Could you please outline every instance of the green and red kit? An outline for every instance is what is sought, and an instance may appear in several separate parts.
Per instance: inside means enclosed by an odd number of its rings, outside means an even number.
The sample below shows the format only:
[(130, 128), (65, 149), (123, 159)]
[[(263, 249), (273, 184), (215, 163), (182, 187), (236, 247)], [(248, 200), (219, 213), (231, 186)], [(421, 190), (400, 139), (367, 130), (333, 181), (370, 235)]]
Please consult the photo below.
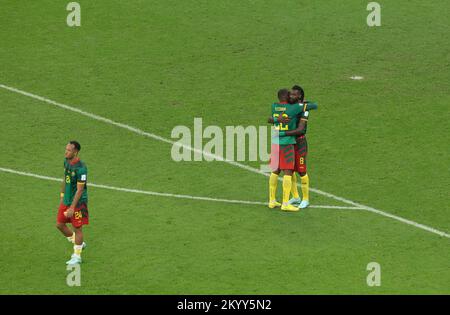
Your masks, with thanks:
[[(300, 174), (306, 174), (307, 172), (306, 162), (307, 158), (308, 148), (306, 136), (307, 125), (306, 123), (303, 134), (296, 138), (296, 144), (294, 149), (295, 151), (295, 163), (294, 170)], [(313, 109), (317, 109), (319, 107), (316, 103), (309, 101), (305, 101), (304, 104), (307, 104), (307, 110)]]
[[(318, 108), (316, 104), (304, 103), (296, 103), (292, 104), (286, 103), (274, 103), (272, 106), (272, 116), (274, 120), (274, 129), (279, 131), (279, 133), (275, 133), (272, 137), (271, 155), (270, 162), (270, 166), (273, 171), (278, 169), (285, 170), (294, 170), (297, 162), (296, 153), (297, 152), (296, 147), (297, 142), (295, 136), (287, 136), (283, 135), (284, 131), (293, 130), (297, 128), (300, 117), (304, 111), (307, 111)], [(290, 120), (288, 124), (284, 124), (277, 121), (281, 117), (289, 117)]]
[[(79, 158), (75, 158), (73, 161), (65, 160), (64, 163), (64, 176), (65, 186), (63, 199), (58, 211), (57, 222), (62, 223), (72, 223), (73, 226), (78, 227), (85, 224), (88, 224), (88, 209), (87, 205), (88, 201), (87, 180), (87, 168), (84, 162), (82, 162)], [(77, 184), (80, 183), (84, 184), (84, 188), (79, 201), (75, 208), (74, 214), (71, 219), (65, 217), (64, 213), (71, 205), (77, 191)]]

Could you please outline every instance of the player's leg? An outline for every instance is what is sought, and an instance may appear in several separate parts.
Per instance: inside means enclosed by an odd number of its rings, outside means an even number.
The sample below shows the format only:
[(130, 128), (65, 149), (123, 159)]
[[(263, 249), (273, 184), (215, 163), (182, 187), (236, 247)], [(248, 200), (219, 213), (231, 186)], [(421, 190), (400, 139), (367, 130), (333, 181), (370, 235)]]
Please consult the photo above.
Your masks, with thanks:
[(58, 210), (56, 228), (66, 237), (69, 242), (73, 243), (74, 241), (74, 232), (65, 224), (70, 222), (70, 219), (66, 218), (64, 214), (68, 207), (62, 204), (61, 204)]
[(75, 239), (74, 245), (73, 248), (74, 251), (72, 255), (70, 260), (65, 263), (69, 265), (78, 264), (82, 262), (81, 255), (83, 248), (84, 250), (85, 244), (83, 240), (83, 235), (82, 226), (78, 227), (74, 227)]
[(272, 172), (269, 179), (269, 208), (273, 209), (273, 208), (282, 206), (281, 205), (281, 203), (277, 202), (276, 198), (276, 194), (278, 183), (278, 178), (280, 173), (280, 169), (279, 169)]
[(78, 227), (80, 228), (74, 228), (75, 236), (75, 245), (82, 245), (83, 243), (83, 235), (82, 226)]
[(295, 171), (292, 175), (292, 179), (291, 192), (292, 198), (287, 202), (290, 204), (297, 206), (301, 203), (301, 199), (299, 194), (297, 182), (297, 175)]
[(302, 200), (299, 207), (302, 208), (300, 209), (305, 208), (309, 206), (309, 177), (307, 172), (306, 161), (308, 151), (307, 142), (305, 137), (304, 136), (299, 144), (299, 166), (298, 170), (300, 177), (301, 181), (302, 199)]
[(297, 179), (296, 172), (298, 172), (299, 165), (298, 167), (299, 159), (298, 146), (296, 143), (294, 146), (295, 154), (294, 173), (293, 171), (292, 180), (291, 191), (292, 197), (289, 201), (288, 203), (297, 206), (301, 203), (301, 198), (300, 198), (298, 189), (297, 184)]
[(284, 174), (283, 179), (283, 200), (281, 208), (281, 210), (288, 211), (298, 211), (299, 209), (293, 205), (289, 203), (289, 199), (291, 191), (292, 185), (292, 177), (293, 171), (288, 169), (284, 170), (283, 169)]
[(82, 240), (84, 239), (83, 235), (82, 226), (78, 227), (80, 228), (74, 228), (75, 236), (74, 250), (74, 254), (81, 256), (81, 253), (85, 246), (85, 242)]
[(75, 233), (65, 224), (67, 223), (57, 222), (56, 225), (57, 229), (61, 231), (62, 234), (66, 237), (69, 242), (74, 243), (74, 241)]
[(298, 211), (299, 209), (291, 204), (288, 203), (292, 187), (292, 176), (295, 164), (295, 156), (294, 145), (285, 145), (281, 146), (280, 153), (280, 168), (284, 171), (283, 182), (283, 199), (282, 203), (281, 210), (288, 211)]
[(300, 208), (307, 208), (305, 207), (309, 206), (309, 177), (307, 173), (306, 172), (300, 174), (301, 178), (301, 183), (302, 197), (302, 201), (300, 205)]
[(75, 236), (74, 251), (73, 255), (72, 255), (70, 260), (66, 262), (66, 263), (70, 265), (77, 264), (81, 263), (81, 254), (83, 247), (83, 237), (82, 226), (78, 227), (74, 227)]
[(88, 212), (87, 207), (84, 203), (81, 206), (76, 208), (73, 216), (71, 219), (71, 221), (75, 235), (74, 249), (74, 253), (72, 255), (70, 260), (65, 263), (70, 265), (74, 264), (78, 264), (82, 262), (81, 257), (82, 250), (86, 247), (86, 245), (83, 240), (83, 233), (82, 226), (89, 223), (88, 218)]
[(276, 201), (276, 194), (278, 182), (278, 177), (280, 173), (279, 162), (279, 145), (273, 144), (271, 148), (270, 166), (272, 170), (272, 172), (269, 178), (269, 208), (273, 209), (273, 208), (281, 206), (281, 204), (280, 203)]

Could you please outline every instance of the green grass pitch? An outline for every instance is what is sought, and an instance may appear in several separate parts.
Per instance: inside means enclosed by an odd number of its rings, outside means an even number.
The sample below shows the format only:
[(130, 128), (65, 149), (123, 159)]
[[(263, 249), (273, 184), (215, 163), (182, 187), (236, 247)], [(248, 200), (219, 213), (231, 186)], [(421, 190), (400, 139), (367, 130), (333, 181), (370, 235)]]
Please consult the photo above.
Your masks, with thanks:
[[(320, 108), (311, 115), (308, 130), (309, 151), (308, 168), (313, 188), (449, 233), (450, 97), (448, 91), (450, 55), (449, 1), (381, 1), (381, 27), (367, 27), (367, 1), (246, 0), (78, 1), (81, 7), (81, 27), (67, 27), (67, 1), (42, 0), (32, 1), (3, 0), (0, 12), (0, 83), (168, 138), (176, 125), (192, 126), (194, 117), (202, 117), (204, 125), (232, 126), (264, 125), (277, 89), (299, 83), (305, 88), (307, 98), (318, 101)], [(66, 285), (66, 262), (73, 249), (55, 228), (60, 183), (0, 171), (0, 294), (440, 294), (450, 294), (450, 239), (375, 213), (362, 210), (312, 208), (296, 213), (284, 213), (259, 205), (233, 204), (155, 196), (89, 187), (90, 225), (84, 230), (88, 247), (83, 253), (80, 288)], [(268, 178), (222, 162), (174, 162), (171, 158), (171, 145), (51, 105), (0, 87), (0, 167), (62, 179), (63, 148), (69, 139), (77, 139), (82, 144), (81, 157), (88, 165), (90, 183), (165, 193), (266, 202), (268, 190)], [(381, 265), (381, 286), (368, 287), (366, 265), (372, 261)], [(312, 192), (312, 205), (350, 206), (346, 203)], [(260, 162), (242, 162), (257, 169)], [(350, 80), (353, 75), (364, 76), (363, 80)]]

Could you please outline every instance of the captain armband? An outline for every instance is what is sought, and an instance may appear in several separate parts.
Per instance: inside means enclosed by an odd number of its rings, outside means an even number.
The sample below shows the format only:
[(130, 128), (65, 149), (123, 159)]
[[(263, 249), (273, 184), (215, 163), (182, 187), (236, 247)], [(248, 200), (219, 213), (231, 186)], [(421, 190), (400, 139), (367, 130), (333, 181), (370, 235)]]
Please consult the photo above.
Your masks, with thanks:
[(308, 121), (309, 111), (305, 111), (301, 117), (300, 120), (307, 121)]

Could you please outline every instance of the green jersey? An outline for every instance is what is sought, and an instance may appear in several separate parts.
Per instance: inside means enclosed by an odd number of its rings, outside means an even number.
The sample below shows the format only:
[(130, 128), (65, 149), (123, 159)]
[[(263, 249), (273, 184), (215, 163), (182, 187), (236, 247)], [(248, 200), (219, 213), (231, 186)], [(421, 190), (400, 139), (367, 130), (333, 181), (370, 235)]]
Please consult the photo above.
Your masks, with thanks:
[(87, 203), (88, 199), (87, 186), (87, 168), (85, 164), (80, 159), (75, 160), (71, 163), (66, 159), (64, 162), (65, 188), (63, 201), (64, 205), (69, 206), (72, 204), (75, 195), (77, 190), (77, 183), (84, 183), (85, 186), (77, 206), (83, 203)]
[[(273, 103), (272, 106), (272, 116), (274, 119), (274, 126), (275, 130), (284, 131), (292, 130), (297, 129), (298, 121), (303, 111), (313, 110), (317, 108), (317, 104), (309, 104), (297, 103), (293, 104), (285, 103)], [(277, 144), (284, 145), (291, 144), (295, 144), (296, 142), (295, 136), (284, 136), (280, 137), (277, 135), (272, 136), (272, 143)], [(291, 118), (288, 124), (282, 124), (277, 121), (280, 116), (285, 117)]]

